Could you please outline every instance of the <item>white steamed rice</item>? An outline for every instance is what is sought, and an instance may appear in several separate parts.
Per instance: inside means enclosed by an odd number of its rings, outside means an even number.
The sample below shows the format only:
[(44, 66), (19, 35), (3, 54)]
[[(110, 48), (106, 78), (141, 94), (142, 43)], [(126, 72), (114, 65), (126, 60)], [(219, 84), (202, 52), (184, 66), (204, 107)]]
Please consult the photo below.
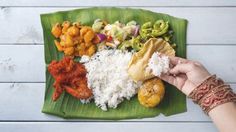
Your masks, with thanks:
[(153, 54), (149, 60), (148, 65), (146, 69), (148, 71), (150, 71), (151, 69), (152, 74), (159, 77), (162, 73), (167, 73), (169, 69), (169, 58), (166, 56), (159, 56), (161, 55), (157, 52), (153, 53)]
[(137, 93), (137, 89), (139, 88), (140, 84), (135, 83), (131, 78), (129, 78), (127, 71), (127, 67), (130, 60), (132, 56), (132, 53), (127, 52), (123, 52), (119, 50), (103, 50), (94, 54), (90, 59), (87, 55), (82, 57), (80, 62), (84, 64), (87, 70), (88, 86), (92, 89), (96, 105), (105, 111), (109, 108), (116, 108), (120, 102), (121, 103), (124, 99), (129, 99)]

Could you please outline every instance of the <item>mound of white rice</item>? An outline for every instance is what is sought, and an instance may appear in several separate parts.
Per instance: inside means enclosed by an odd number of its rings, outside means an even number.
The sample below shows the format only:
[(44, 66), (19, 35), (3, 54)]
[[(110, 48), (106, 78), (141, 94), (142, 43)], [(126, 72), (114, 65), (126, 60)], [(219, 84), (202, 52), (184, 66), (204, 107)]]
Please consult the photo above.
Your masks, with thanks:
[(128, 100), (137, 93), (137, 89), (139, 88), (140, 84), (136, 84), (131, 78), (129, 78), (127, 71), (127, 67), (132, 55), (132, 53), (127, 52), (123, 52), (119, 50), (103, 50), (94, 54), (90, 59), (87, 55), (82, 57), (80, 62), (84, 64), (87, 70), (88, 86), (92, 89), (96, 105), (106, 112), (107, 108), (107, 107), (112, 108), (116, 108), (118, 104), (122, 102), (124, 99), (128, 99)]
[(161, 55), (157, 52), (153, 53), (153, 54), (149, 60), (148, 65), (146, 69), (148, 71), (150, 71), (151, 69), (152, 74), (159, 77), (162, 73), (167, 73), (169, 69), (169, 58), (166, 56), (159, 56)]

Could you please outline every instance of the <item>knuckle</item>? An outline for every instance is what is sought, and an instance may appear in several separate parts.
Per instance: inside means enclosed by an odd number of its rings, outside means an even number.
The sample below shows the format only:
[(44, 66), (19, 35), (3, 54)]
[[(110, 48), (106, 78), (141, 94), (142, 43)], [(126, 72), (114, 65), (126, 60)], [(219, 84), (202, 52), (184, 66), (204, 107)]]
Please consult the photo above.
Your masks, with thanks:
[(193, 62), (197, 65), (201, 66), (202, 64), (198, 61)]
[(198, 66), (194, 63), (192, 61), (190, 64), (190, 68), (193, 69), (194, 69)]

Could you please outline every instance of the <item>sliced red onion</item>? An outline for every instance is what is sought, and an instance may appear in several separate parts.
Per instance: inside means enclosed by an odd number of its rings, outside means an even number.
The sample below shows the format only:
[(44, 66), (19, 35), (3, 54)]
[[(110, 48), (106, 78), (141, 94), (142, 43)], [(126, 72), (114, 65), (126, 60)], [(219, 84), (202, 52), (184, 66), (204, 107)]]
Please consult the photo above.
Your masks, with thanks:
[(99, 37), (100, 41), (101, 42), (105, 40), (107, 39), (105, 38), (107, 38), (105, 34), (101, 34), (101, 33), (96, 35)]
[(138, 25), (135, 27), (134, 36), (134, 37), (138, 36), (139, 31), (140, 27), (140, 25)]

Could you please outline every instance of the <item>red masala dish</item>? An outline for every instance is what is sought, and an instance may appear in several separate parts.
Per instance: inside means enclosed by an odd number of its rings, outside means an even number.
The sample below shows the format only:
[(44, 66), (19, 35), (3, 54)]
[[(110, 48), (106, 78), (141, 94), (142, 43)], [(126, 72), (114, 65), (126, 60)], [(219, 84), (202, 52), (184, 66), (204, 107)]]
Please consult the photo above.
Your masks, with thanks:
[(48, 70), (55, 80), (53, 87), (55, 88), (52, 99), (55, 101), (59, 98), (61, 94), (65, 91), (73, 96), (78, 99), (87, 99), (91, 97), (92, 95), (92, 90), (88, 88), (87, 84), (87, 80), (86, 75), (87, 72), (85, 68), (82, 64), (74, 62), (72, 58), (68, 57), (64, 57), (62, 60), (58, 61), (53, 60), (49, 65), (48, 68)]

